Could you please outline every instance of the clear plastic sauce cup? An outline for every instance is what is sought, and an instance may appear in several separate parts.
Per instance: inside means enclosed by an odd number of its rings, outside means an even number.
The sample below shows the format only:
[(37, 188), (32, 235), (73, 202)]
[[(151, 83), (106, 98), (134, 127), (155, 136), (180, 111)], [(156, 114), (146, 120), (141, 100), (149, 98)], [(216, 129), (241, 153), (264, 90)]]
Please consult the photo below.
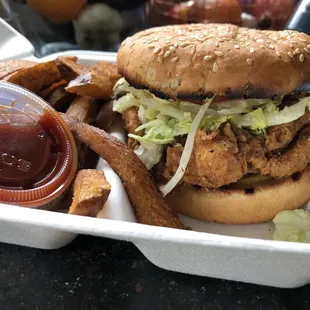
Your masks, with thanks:
[(0, 202), (4, 203), (30, 207), (38, 207), (49, 203), (64, 193), (71, 183), (75, 175), (77, 167), (77, 153), (74, 139), (69, 129), (59, 114), (40, 97), (20, 87), (7, 82), (0, 82)]

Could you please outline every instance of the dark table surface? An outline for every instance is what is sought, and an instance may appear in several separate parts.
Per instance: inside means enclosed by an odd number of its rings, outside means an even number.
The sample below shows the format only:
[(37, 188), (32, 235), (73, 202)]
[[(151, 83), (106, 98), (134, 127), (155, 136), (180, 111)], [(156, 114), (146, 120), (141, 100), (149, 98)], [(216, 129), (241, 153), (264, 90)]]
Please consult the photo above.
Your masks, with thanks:
[(153, 265), (130, 243), (116, 241), (107, 239), (84, 236), (79, 236), (75, 241), (63, 248), (56, 250), (40, 250), (4, 244), (0, 244), (0, 309), (29, 309), (38, 310), (55, 309), (59, 310), (66, 309), (136, 309), (270, 309), (310, 309), (310, 286), (290, 290), (273, 288), (181, 274), (163, 270)]

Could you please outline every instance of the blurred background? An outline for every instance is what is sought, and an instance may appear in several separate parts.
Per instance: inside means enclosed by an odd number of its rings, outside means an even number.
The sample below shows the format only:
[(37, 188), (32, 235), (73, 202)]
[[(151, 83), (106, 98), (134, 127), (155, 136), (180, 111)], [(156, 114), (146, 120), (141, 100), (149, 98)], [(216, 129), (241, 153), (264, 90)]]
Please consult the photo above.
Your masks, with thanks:
[(310, 0), (250, 0), (152, 0), (148, 1), (142, 0), (0, 0), (0, 16), (30, 40), (35, 48), (37, 58), (55, 52), (73, 49), (81, 49), (111, 51), (117, 51), (119, 45), (122, 40), (140, 30), (154, 26), (171, 24), (194, 23), (198, 22), (205, 23), (215, 22), (224, 23), (230, 23), (251, 28), (268, 29), (281, 29), (285, 28), (296, 29), (310, 33)]

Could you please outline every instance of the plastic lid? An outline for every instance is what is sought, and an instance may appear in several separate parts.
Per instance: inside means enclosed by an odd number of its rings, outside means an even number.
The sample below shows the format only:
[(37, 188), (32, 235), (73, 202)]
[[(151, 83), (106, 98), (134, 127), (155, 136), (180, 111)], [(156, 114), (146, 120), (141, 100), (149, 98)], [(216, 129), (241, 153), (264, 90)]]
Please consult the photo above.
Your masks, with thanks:
[(68, 187), (74, 178), (77, 167), (77, 153), (74, 139), (69, 129), (59, 114), (42, 99), (36, 95), (20, 87), (7, 82), (0, 81), (0, 202), (22, 206), (37, 207), (48, 203), (61, 195)]

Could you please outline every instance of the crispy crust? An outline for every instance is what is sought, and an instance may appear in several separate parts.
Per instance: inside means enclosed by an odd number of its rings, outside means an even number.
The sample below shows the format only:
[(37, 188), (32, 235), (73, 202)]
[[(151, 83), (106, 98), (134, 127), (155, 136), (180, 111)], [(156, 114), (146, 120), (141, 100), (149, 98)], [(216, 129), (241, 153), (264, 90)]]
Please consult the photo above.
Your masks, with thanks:
[(45, 87), (49, 86), (55, 82), (60, 80), (60, 73), (58, 69), (54, 60), (46, 62), (36, 63), (31, 66), (26, 67), (21, 70), (17, 71), (12, 74), (5, 77), (4, 80), (23, 87), (37, 94), (39, 94), (41, 90)]
[(258, 223), (270, 220), (281, 210), (291, 210), (299, 208), (310, 199), (310, 193), (309, 189), (310, 181), (310, 164), (302, 173), (285, 179), (269, 182), (261, 182), (258, 186), (247, 188), (243, 188), (207, 190), (183, 184), (176, 187), (167, 197), (167, 201), (170, 207), (176, 211), (196, 219), (227, 224), (243, 224)]
[(91, 68), (90, 71), (86, 71), (81, 74), (71, 81), (66, 88), (67, 91), (82, 96), (88, 96), (93, 97), (97, 99), (102, 99), (106, 100), (112, 95), (113, 89), (116, 82), (120, 77), (117, 73), (117, 69), (115, 64), (108, 63), (104, 61), (101, 61)]
[(33, 66), (33, 65), (37, 64), (36, 62), (24, 60), (8, 60), (10, 61), (0, 62), (0, 79), (4, 79), (4, 78), (14, 74), (15, 73), (29, 67)]
[[(239, 97), (251, 97), (264, 98), (290, 93), (310, 80), (310, 37), (306, 34), (288, 30), (282, 31), (263, 31), (243, 28), (228, 24), (192, 24), (190, 25), (171, 26), (154, 28), (140, 32), (125, 40), (122, 44), (118, 54), (118, 70), (134, 87), (149, 89), (158, 96), (187, 100), (202, 100), (213, 93), (234, 98)], [(205, 56), (212, 56), (207, 60)]]

